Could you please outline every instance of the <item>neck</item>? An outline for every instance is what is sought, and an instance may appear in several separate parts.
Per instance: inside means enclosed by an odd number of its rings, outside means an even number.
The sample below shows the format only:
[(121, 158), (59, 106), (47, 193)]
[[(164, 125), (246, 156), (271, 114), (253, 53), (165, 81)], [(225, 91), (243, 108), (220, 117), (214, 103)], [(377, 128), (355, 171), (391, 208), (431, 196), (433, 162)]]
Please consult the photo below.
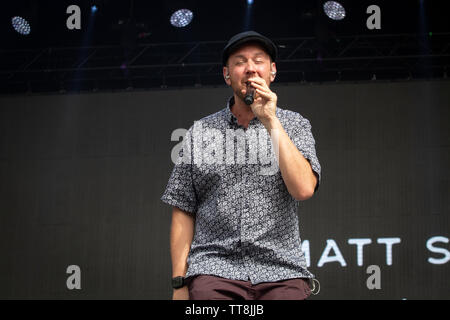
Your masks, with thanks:
[(234, 96), (234, 104), (231, 108), (231, 111), (238, 121), (238, 123), (248, 125), (248, 124), (255, 116), (250, 106), (246, 105), (244, 101), (235, 95)]

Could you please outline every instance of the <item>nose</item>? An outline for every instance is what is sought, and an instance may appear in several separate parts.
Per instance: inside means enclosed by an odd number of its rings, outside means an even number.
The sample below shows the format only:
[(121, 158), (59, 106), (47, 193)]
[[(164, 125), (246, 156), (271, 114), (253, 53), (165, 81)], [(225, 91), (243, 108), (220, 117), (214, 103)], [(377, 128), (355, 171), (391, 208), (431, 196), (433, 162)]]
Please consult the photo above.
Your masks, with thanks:
[(249, 60), (246, 65), (246, 74), (252, 74), (256, 73), (256, 65), (252, 62), (254, 61)]

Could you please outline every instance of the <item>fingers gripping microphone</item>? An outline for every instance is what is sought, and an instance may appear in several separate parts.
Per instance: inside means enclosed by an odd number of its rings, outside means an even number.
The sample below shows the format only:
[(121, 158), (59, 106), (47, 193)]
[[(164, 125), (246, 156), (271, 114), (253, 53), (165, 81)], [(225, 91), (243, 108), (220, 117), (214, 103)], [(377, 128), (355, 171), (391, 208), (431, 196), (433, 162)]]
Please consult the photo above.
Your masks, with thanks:
[(254, 89), (250, 84), (251, 83), (247, 83), (247, 89), (246, 94), (244, 100), (245, 104), (250, 105), (254, 102), (255, 87)]

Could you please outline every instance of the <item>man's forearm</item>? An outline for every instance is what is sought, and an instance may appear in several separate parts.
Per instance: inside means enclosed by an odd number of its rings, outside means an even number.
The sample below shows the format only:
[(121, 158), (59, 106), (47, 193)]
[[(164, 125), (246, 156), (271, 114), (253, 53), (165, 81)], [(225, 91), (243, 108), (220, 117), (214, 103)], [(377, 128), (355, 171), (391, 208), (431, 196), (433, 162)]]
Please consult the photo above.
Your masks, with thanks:
[(194, 230), (194, 218), (186, 212), (174, 207), (172, 213), (171, 234), (170, 239), (172, 266), (172, 277), (181, 276), (185, 276), (187, 269), (187, 259), (193, 238)]
[(275, 143), (278, 143), (278, 154), (279, 167), (284, 181), (290, 194), (297, 200), (305, 200), (311, 197), (314, 193), (314, 189), (317, 182), (317, 178), (313, 172), (310, 164), (306, 158), (302, 154), (291, 140), (282, 125), (278, 118), (275, 117), (268, 122), (264, 124), (271, 137), (274, 148), (276, 151), (276, 147)]

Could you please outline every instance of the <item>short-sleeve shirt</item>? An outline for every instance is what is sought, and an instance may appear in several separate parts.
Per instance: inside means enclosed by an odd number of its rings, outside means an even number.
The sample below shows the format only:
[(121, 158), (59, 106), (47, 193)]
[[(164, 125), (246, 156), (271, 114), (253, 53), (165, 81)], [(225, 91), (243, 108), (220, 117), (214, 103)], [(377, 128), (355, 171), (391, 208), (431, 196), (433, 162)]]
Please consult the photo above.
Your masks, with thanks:
[[(225, 108), (194, 123), (186, 133), (178, 153), (178, 157), (161, 200), (168, 204), (179, 208), (191, 214), (195, 219), (195, 230), (187, 261), (188, 267), (186, 277), (198, 275), (213, 275), (229, 279), (250, 281), (254, 284), (279, 281), (294, 278), (314, 278), (313, 274), (308, 271), (305, 257), (302, 251), (297, 210), (300, 203), (288, 191), (280, 172), (276, 158), (277, 153), (269, 133), (257, 117), (251, 120), (247, 128), (240, 126), (230, 109), (234, 102), (233, 96)], [(310, 122), (298, 113), (277, 107), (276, 114), (287, 134), (298, 149), (309, 162), (318, 182), (314, 191), (317, 192), (321, 177), (321, 168), (316, 153)]]

